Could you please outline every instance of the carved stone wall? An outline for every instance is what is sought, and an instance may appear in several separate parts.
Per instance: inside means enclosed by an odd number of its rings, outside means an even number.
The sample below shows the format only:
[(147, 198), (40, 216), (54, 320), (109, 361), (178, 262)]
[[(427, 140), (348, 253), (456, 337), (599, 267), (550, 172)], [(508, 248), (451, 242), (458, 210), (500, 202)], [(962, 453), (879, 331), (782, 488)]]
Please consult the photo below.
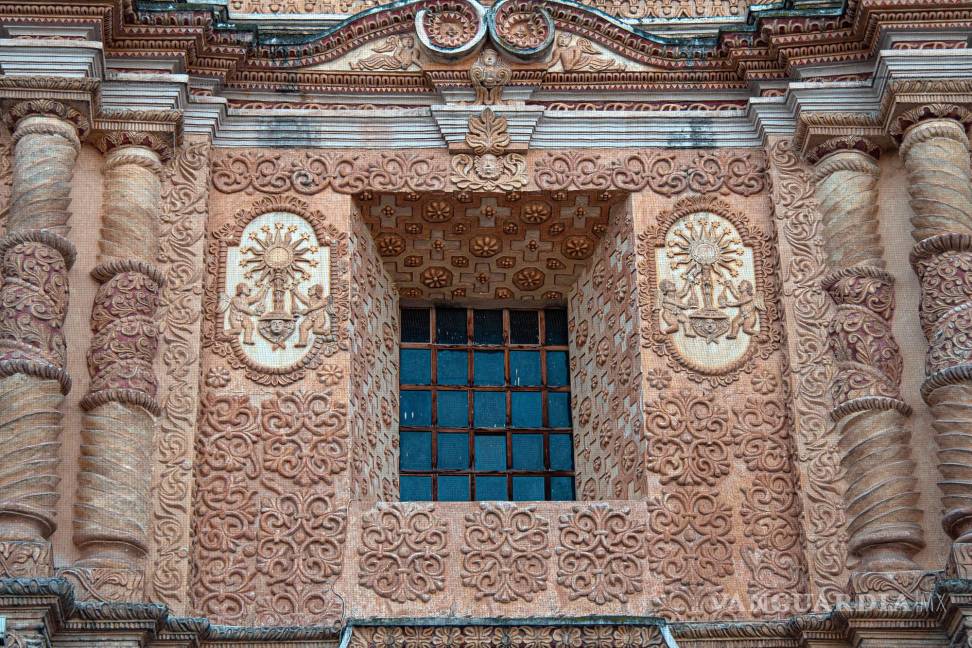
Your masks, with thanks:
[(589, 267), (582, 272), (568, 295), (574, 448), (577, 473), (577, 498), (585, 500), (638, 499), (643, 495), (644, 477), (644, 458), (640, 446), (640, 432), (643, 428), (642, 396), (641, 325), (639, 318), (635, 262), (633, 218), (630, 202), (615, 208), (606, 232), (594, 250)]
[[(399, 319), (398, 293), (393, 281), (382, 264), (382, 259), (371, 235), (359, 214), (352, 215), (351, 258), (351, 276), (355, 278), (351, 288), (351, 328), (349, 414), (352, 444), (352, 499), (367, 501), (379, 500), (393, 501), (398, 499), (398, 449)], [(317, 371), (318, 379), (324, 386), (332, 386), (342, 380), (345, 367), (327, 362)]]
[(667, 616), (690, 619), (738, 617), (740, 606), (756, 617), (779, 615), (781, 606), (791, 612), (809, 607), (807, 573), (803, 554), (800, 512), (784, 354), (775, 234), (766, 195), (689, 191), (667, 198), (646, 191), (634, 196), (638, 298), (641, 314), (644, 421), (640, 446), (645, 464), (648, 513), (648, 560), (655, 561), (662, 576), (659, 605)]
[(192, 612), (220, 623), (238, 625), (330, 625), (345, 615), (345, 602), (333, 589), (343, 570), (347, 528), (351, 436), (349, 420), (350, 276), (350, 198), (327, 193), (310, 203), (292, 194), (260, 197), (214, 192), (210, 199), (205, 280), (200, 421), (195, 443), (193, 513)]

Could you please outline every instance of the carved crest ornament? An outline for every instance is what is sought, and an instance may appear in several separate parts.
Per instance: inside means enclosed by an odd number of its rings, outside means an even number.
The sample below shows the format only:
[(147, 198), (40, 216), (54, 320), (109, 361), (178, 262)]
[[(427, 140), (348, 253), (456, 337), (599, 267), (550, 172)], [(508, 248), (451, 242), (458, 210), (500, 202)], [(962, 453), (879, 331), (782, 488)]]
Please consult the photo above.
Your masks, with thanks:
[(775, 305), (765, 297), (773, 276), (767, 267), (775, 258), (769, 240), (763, 233), (748, 225), (723, 202), (709, 196), (685, 198), (671, 211), (661, 215), (656, 230), (643, 233), (639, 252), (644, 273), (649, 279), (649, 290), (653, 292), (651, 312), (644, 315), (655, 325), (647, 333), (660, 352), (697, 375), (698, 379), (724, 384), (734, 379), (738, 369), (745, 367), (756, 351), (763, 357), (779, 345)]
[(452, 159), (452, 181), (459, 189), (477, 191), (514, 191), (527, 185), (526, 159), (523, 155), (515, 153), (504, 154), (511, 142), (505, 117), (497, 116), (490, 108), (485, 108), (480, 116), (474, 116), (469, 119), (469, 129), (465, 139), (466, 143), (476, 155), (460, 154)]
[(311, 210), (299, 199), (284, 197), (267, 197), (237, 215), (236, 220), (217, 231), (210, 246), (207, 300), (206, 304), (209, 317), (205, 333), (208, 344), (236, 368), (244, 367), (249, 378), (261, 384), (282, 385), (298, 381), (307, 368), (316, 368), (324, 357), (331, 356), (347, 344), (338, 337), (338, 324), (347, 308), (345, 288), (334, 290), (335, 265), (345, 252), (344, 235), (325, 223), (323, 215)]

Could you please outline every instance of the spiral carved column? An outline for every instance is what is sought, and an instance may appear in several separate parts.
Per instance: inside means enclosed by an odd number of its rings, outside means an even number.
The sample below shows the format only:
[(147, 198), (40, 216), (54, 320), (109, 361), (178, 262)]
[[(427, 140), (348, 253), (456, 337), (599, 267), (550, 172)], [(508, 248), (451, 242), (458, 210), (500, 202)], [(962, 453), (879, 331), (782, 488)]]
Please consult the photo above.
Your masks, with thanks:
[(52, 565), (49, 537), (54, 532), (58, 481), (58, 460), (62, 428), (61, 403), (71, 384), (65, 368), (66, 346), (62, 330), (68, 303), (68, 272), (75, 259), (75, 249), (67, 239), (73, 170), (80, 147), (79, 130), (86, 124), (78, 112), (58, 102), (34, 100), (15, 105), (7, 116), (13, 121), (12, 136), (14, 144), (12, 189), (5, 236), (0, 239), (0, 468), (0, 576), (50, 576)]
[(972, 256), (972, 175), (969, 162), (969, 141), (966, 131), (972, 115), (958, 106), (934, 105), (917, 109), (900, 117), (898, 124), (906, 123), (900, 150), (908, 173), (914, 239), (918, 242), (911, 254), (911, 262), (921, 281), (920, 320), (929, 345), (926, 361), (926, 379), (922, 386), (922, 395), (931, 408), (936, 435), (944, 513), (943, 526), (954, 542), (953, 559), (965, 564), (965, 573), (972, 573), (972, 433)]
[(924, 545), (914, 462), (911, 457), (910, 407), (900, 398), (902, 358), (891, 328), (894, 309), (894, 279), (885, 269), (884, 252), (878, 231), (878, 183), (880, 168), (872, 156), (880, 151), (865, 140), (844, 138), (847, 145), (857, 145), (829, 153), (815, 165), (816, 194), (823, 221), (829, 274), (822, 284), (836, 305), (835, 316), (830, 326), (830, 345), (838, 363), (832, 386), (834, 409), (830, 412), (838, 427), (841, 461), (847, 484), (845, 499), (848, 521), (849, 551), (861, 560), (850, 582), (854, 590), (868, 590), (868, 572), (896, 572), (918, 570), (912, 558)]
[(107, 151), (105, 166), (104, 215), (99, 244), (99, 263), (92, 274), (100, 284), (91, 315), (92, 341), (87, 357), (91, 384), (80, 405), (84, 411), (73, 539), (79, 553), (79, 561), (60, 573), (76, 582), (81, 597), (102, 600), (142, 600), (150, 514), (151, 461), (155, 427), (160, 408), (157, 399), (158, 380), (154, 367), (158, 343), (157, 311), (164, 277), (154, 265), (158, 249), (161, 159), (153, 148), (141, 145), (142, 137), (131, 132), (106, 136), (96, 134), (95, 141)]

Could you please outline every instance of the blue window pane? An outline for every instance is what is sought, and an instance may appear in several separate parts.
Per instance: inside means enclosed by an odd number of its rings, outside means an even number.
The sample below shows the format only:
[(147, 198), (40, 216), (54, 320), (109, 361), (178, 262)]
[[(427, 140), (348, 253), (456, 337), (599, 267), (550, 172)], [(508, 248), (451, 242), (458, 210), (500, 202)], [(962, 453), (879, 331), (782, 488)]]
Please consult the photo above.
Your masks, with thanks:
[(469, 468), (469, 450), (468, 435), (464, 433), (439, 433), (437, 440), (437, 467), (441, 470), (463, 470)]
[(504, 427), (506, 423), (506, 398), (504, 393), (500, 392), (476, 392), (474, 395), (474, 426), (478, 428), (493, 428)]
[(431, 352), (426, 349), (402, 349), (400, 355), (401, 363), (401, 375), (400, 380), (402, 384), (407, 384), (426, 385), (431, 383)]
[(441, 308), (436, 310), (436, 341), (441, 344), (465, 344), (467, 341), (467, 315), (465, 309), (457, 309)]
[(400, 467), (404, 470), (431, 470), (431, 432), (401, 432), (400, 439)]
[(486, 344), (497, 345), (503, 343), (503, 314), (501, 310), (474, 310), (474, 331), (473, 338), (475, 344)]
[(510, 384), (514, 386), (533, 386), (541, 384), (541, 372), (540, 353), (535, 351), (512, 351), (510, 354)]
[(561, 309), (555, 310), (551, 309), (545, 311), (545, 342), (549, 345), (568, 345), (567, 316), (566, 310)]
[(403, 501), (432, 501), (432, 478), (423, 476), (400, 476), (400, 499)]
[(477, 435), (475, 439), (475, 469), (478, 471), (501, 471), (506, 470), (507, 466), (506, 455), (506, 438), (503, 436), (487, 435)]
[(572, 477), (551, 477), (551, 501), (571, 501), (575, 499), (574, 488), (574, 482)]
[(476, 499), (481, 501), (488, 500), (507, 500), (507, 490), (506, 477), (481, 477), (476, 477)]
[(430, 309), (402, 309), (401, 328), (401, 334), (402, 342), (407, 342), (428, 343), (430, 340)]
[(550, 448), (550, 470), (573, 470), (573, 455), (571, 435), (567, 434), (551, 434), (549, 438)]
[(400, 425), (405, 426), (431, 426), (431, 392), (427, 391), (415, 391), (407, 390), (400, 393)]
[(463, 351), (439, 351), (437, 354), (437, 383), (441, 385), (466, 385), (468, 380), (467, 356), (467, 352)]
[(469, 476), (440, 476), (438, 479), (438, 501), (469, 501), (470, 497), (469, 484)]
[(514, 392), (511, 396), (511, 424), (514, 427), (527, 428), (537, 428), (542, 427), (542, 401), (540, 392)]
[(468, 400), (466, 392), (446, 391), (439, 391), (437, 394), (437, 423), (439, 427), (458, 428), (463, 428), (468, 427)]
[(513, 469), (522, 470), (543, 470), (543, 436), (539, 434), (512, 434), (512, 459)]
[(505, 384), (504, 367), (504, 354), (501, 352), (480, 352), (478, 351), (474, 353), (474, 385), (479, 386), (488, 386), (486, 385), (499, 386)]
[(512, 479), (513, 485), (513, 500), (518, 501), (541, 501), (545, 499), (544, 486), (544, 477), (518, 477), (514, 476)]
[(539, 323), (538, 312), (534, 311), (518, 311), (514, 310), (509, 312), (510, 329), (510, 342), (513, 344), (539, 344)]
[(565, 386), (569, 384), (569, 370), (567, 353), (562, 351), (550, 351), (546, 353), (547, 371), (547, 384), (551, 386)]
[(569, 393), (551, 393), (548, 393), (548, 414), (550, 427), (567, 428), (571, 426), (570, 404)]

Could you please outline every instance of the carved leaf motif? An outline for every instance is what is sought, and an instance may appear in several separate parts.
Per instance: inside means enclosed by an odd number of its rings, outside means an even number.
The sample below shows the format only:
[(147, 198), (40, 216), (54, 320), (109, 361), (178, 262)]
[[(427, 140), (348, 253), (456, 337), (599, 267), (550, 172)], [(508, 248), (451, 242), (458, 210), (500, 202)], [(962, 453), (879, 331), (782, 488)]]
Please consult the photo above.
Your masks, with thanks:
[(511, 142), (507, 127), (507, 118), (496, 115), (491, 108), (485, 108), (481, 114), (470, 118), (468, 124), (468, 132), (465, 139), (468, 146), (470, 146), (477, 155), (491, 154), (496, 155), (502, 154)]

